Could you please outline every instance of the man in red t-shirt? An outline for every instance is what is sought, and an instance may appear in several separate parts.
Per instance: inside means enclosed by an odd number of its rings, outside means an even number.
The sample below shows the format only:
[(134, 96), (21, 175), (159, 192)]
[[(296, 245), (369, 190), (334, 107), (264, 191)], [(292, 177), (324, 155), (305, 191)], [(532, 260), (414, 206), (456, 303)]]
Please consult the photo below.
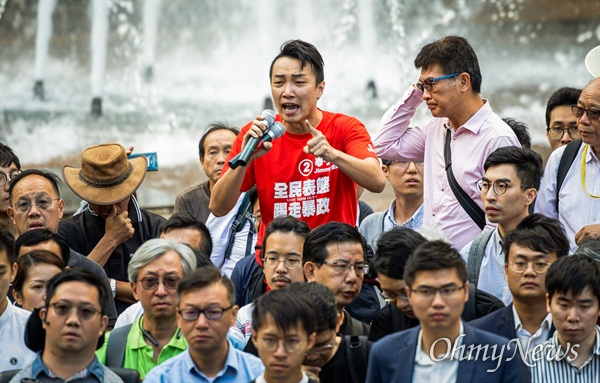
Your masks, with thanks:
[[(290, 215), (305, 221), (312, 228), (329, 221), (340, 221), (355, 226), (357, 221), (357, 210), (356, 183), (373, 192), (381, 192), (385, 185), (385, 178), (382, 172), (369, 135), (363, 124), (353, 117), (327, 112), (317, 108), (317, 101), (322, 95), (325, 87), (322, 56), (313, 45), (299, 40), (293, 40), (285, 43), (271, 64), (270, 79), (273, 99), (279, 113), (275, 119), (282, 122), (286, 130), (283, 137), (272, 142), (265, 142), (253, 155), (248, 165), (230, 169), (226, 163), (221, 177), (214, 187), (209, 206), (215, 216), (225, 215), (233, 208), (241, 192), (257, 186), (262, 217), (262, 223), (259, 235), (259, 244), (265, 227), (276, 217)], [(234, 142), (228, 161), (240, 152), (250, 137), (260, 137), (266, 129), (263, 116), (258, 116), (254, 121), (244, 126)]]

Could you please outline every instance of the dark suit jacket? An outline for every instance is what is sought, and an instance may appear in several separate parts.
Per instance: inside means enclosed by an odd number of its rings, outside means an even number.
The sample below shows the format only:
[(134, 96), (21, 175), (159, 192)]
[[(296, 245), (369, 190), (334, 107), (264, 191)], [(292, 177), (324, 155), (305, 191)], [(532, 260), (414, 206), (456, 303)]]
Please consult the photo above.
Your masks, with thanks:
[[(463, 343), (464, 347), (463, 359), (459, 363), (457, 374), (457, 382), (464, 383), (488, 383), (501, 382), (514, 383), (531, 381), (529, 370), (523, 362), (515, 346), (509, 350), (501, 346), (507, 345), (509, 340), (473, 327), (465, 322)], [(412, 382), (418, 335), (420, 326), (414, 328), (389, 335), (374, 343), (370, 355), (366, 383), (377, 383)], [(476, 359), (477, 348), (473, 349), (472, 356), (468, 357), (470, 344), (475, 347), (488, 345), (487, 354), (485, 349), (481, 349)], [(502, 360), (498, 364), (500, 353), (503, 349)], [(498, 345), (494, 352), (493, 345)], [(491, 373), (486, 371), (497, 369)], [(515, 357), (508, 361), (514, 355)]]
[[(499, 335), (508, 339), (513, 339), (517, 338), (515, 327), (515, 323), (513, 311), (513, 305), (512, 303), (508, 306), (500, 310), (491, 313), (481, 318), (476, 319), (468, 323), (471, 325), (482, 330), (487, 331)], [(549, 337), (551, 337), (555, 330), (554, 325), (550, 327)]]

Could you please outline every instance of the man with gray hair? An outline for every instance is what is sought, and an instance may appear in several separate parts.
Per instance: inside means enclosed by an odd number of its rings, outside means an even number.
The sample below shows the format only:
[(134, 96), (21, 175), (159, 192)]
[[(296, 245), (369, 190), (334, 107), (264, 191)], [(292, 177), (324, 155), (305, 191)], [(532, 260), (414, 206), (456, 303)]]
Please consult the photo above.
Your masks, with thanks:
[(160, 239), (151, 239), (142, 244), (131, 259), (128, 266), (128, 275), (134, 297), (140, 301), (143, 308), (143, 314), (131, 324), (116, 329), (106, 336), (105, 344), (96, 352), (100, 362), (110, 367), (124, 367), (138, 370), (142, 379), (153, 367), (182, 352), (187, 348), (187, 343), (177, 325), (176, 316), (177, 299), (176, 291), (179, 281), (187, 274), (196, 269), (197, 264), (196, 257), (191, 248), (174, 240)]

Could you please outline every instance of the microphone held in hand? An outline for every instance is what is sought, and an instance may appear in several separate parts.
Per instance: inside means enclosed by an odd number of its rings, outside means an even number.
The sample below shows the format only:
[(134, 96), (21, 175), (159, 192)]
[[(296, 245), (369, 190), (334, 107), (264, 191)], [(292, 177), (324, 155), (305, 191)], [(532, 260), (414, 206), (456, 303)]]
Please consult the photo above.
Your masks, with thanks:
[(261, 142), (270, 142), (282, 136), (285, 132), (285, 127), (279, 122), (273, 123), (274, 117), (274, 112), (270, 110), (266, 110), (261, 113), (265, 118), (265, 124), (267, 129), (262, 136), (258, 138), (252, 137), (249, 139), (246, 145), (240, 153), (229, 161), (230, 168), (234, 169), (240, 166), (246, 166), (248, 163), (250, 158)]

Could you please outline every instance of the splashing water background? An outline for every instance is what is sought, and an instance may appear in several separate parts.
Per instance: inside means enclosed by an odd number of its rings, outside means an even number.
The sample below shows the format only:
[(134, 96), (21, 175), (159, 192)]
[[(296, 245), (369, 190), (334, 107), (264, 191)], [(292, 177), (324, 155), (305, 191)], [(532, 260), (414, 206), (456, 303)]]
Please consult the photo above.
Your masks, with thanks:
[[(464, 35), (476, 49), (483, 75), (482, 93), (501, 117), (513, 117), (528, 124), (536, 148), (547, 156), (544, 116), (546, 100), (560, 86), (583, 87), (591, 78), (583, 64), (586, 53), (600, 43), (600, 2), (583, 0), (562, 1), (490, 0), (417, 0), (259, 1), (200, 1), (178, 0), (163, 2), (160, 8), (154, 82), (146, 83), (143, 78), (142, 4), (129, 0), (111, 1), (109, 48), (102, 118), (90, 117), (89, 1), (60, 0), (56, 8), (45, 83), (47, 101), (33, 100), (32, 92), (37, 1), (25, 0), (0, 1), (0, 141), (14, 148), (25, 167), (45, 167), (59, 172), (64, 164), (77, 166), (82, 148), (111, 141), (134, 146), (136, 152), (157, 151), (161, 171), (149, 174), (138, 194), (144, 207), (172, 206), (177, 192), (205, 177), (198, 164), (197, 143), (205, 126), (216, 119), (240, 127), (262, 111), (264, 99), (269, 96), (268, 69), (282, 42), (297, 37), (314, 43), (324, 57), (326, 90), (318, 105), (324, 109), (357, 116), (373, 134), (383, 113), (420, 75), (411, 62), (424, 44), (449, 34)], [(388, 189), (387, 198), (365, 195), (377, 211), (386, 208), (391, 195)], [(376, 82), (378, 97), (373, 99), (365, 86), (370, 79)], [(414, 122), (426, 122), (431, 116), (421, 107)], [(71, 195), (67, 200), (71, 210), (78, 201)]]

